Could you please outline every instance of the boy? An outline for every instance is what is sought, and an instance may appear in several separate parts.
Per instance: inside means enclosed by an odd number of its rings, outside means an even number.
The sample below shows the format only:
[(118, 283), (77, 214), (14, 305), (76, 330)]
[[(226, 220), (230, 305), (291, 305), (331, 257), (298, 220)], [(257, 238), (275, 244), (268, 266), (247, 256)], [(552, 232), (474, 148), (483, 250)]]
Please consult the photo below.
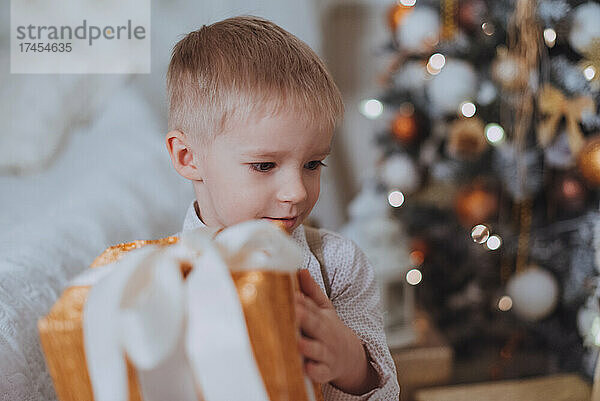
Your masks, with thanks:
[(256, 17), (235, 17), (207, 26), (188, 34), (174, 47), (167, 75), (167, 87), (169, 98), (169, 131), (165, 139), (173, 165), (179, 174), (192, 181), (196, 197), (189, 210), (184, 223), (184, 230), (200, 226), (225, 227), (250, 219), (266, 219), (281, 222), (304, 250), (304, 269), (298, 274), (303, 295), (297, 296), (297, 315), (302, 331), (298, 346), (305, 359), (305, 372), (313, 380), (322, 384), (325, 400), (399, 400), (399, 391), (394, 364), (386, 344), (373, 270), (362, 253), (355, 244), (335, 233), (325, 230), (318, 230), (319, 256), (311, 253), (302, 221), (309, 215), (319, 196), (321, 167), (330, 151), (334, 127), (344, 114), (341, 95), (321, 60), (306, 44), (273, 23)]

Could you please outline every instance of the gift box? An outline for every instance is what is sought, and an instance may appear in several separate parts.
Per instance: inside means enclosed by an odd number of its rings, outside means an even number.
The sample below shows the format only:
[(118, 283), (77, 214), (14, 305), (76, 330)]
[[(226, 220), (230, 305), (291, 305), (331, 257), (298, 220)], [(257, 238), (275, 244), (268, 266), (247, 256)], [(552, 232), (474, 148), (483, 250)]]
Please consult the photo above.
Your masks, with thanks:
[(414, 342), (406, 346), (400, 347), (392, 347), (390, 350), (397, 369), (397, 375), (401, 390), (401, 401), (407, 401), (413, 400), (414, 391), (419, 388), (448, 383), (452, 377), (454, 360), (454, 352), (440, 331), (436, 328), (431, 319), (423, 310), (417, 309), (412, 324), (416, 338)]
[[(297, 350), (297, 327), (294, 314), (294, 293), (298, 288), (296, 273), (251, 267), (230, 272), (243, 314), (252, 351), (269, 400), (296, 400), (300, 401), (323, 400), (320, 386), (307, 380), (303, 372), (302, 359)], [(58, 398), (62, 401), (94, 400), (94, 394), (84, 343), (84, 310), (90, 291), (90, 285), (80, 285), (76, 279), (73, 285), (66, 289), (47, 315), (38, 322), (41, 342), (49, 371), (53, 380)], [(181, 241), (176, 237), (168, 237), (159, 240), (139, 241), (113, 246), (104, 251), (93, 263), (90, 271), (96, 269), (100, 270), (118, 261), (130, 252), (151, 245), (155, 247), (169, 247)], [(128, 395), (128, 401), (141, 401), (143, 392), (140, 387), (139, 372), (127, 355), (123, 355), (126, 364)], [(178, 260), (181, 277), (187, 277), (196, 267), (184, 257)], [(202, 400), (204, 391), (198, 379), (194, 383), (197, 399)], [(233, 265), (241, 262), (235, 254), (230, 261)], [(190, 305), (189, 308), (202, 308), (202, 305)], [(240, 246), (233, 240), (233, 247)], [(232, 383), (221, 383), (228, 386)]]
[(571, 374), (558, 374), (554, 375), (529, 379), (459, 385), (419, 390), (416, 394), (416, 401), (461, 401), (466, 400), (489, 401), (590, 401), (591, 387), (587, 382), (577, 375)]

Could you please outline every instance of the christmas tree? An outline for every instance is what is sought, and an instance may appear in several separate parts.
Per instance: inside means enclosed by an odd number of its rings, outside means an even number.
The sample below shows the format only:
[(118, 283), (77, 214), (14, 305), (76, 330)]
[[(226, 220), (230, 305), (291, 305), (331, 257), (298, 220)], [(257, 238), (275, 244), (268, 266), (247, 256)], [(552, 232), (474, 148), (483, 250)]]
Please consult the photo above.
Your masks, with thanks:
[(470, 361), (489, 354), (481, 379), (510, 378), (557, 371), (582, 371), (591, 376), (600, 345), (600, 323), (598, 277), (600, 262), (599, 188), (600, 184), (600, 22), (600, 3), (591, 1), (539, 0), (402, 0), (391, 5), (387, 17), (391, 40), (383, 47), (390, 66), (379, 76), (379, 94), (361, 103), (361, 111), (369, 118), (385, 120), (387, 128), (375, 133), (381, 155), (377, 178), (378, 189), (387, 195), (390, 207), (409, 235), (410, 268), (423, 274), (415, 286), (418, 304), (429, 313), (455, 349), (457, 361)]

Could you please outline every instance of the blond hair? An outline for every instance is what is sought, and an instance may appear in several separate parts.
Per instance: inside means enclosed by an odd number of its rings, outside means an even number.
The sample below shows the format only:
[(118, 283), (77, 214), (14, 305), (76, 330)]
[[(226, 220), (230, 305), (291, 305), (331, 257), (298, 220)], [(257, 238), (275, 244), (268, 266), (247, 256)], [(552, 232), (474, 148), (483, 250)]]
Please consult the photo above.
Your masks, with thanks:
[(231, 123), (244, 121), (253, 115), (274, 115), (285, 110), (299, 113), (309, 126), (315, 126), (319, 129), (334, 129), (343, 115), (344, 110), (340, 93), (324, 64), (309, 46), (290, 33), (268, 20), (251, 16), (241, 16), (227, 19), (201, 28), (188, 34), (174, 46), (167, 74), (167, 87), (169, 106), (168, 124), (170, 130), (179, 130), (191, 136), (196, 143), (204, 143), (227, 129)]

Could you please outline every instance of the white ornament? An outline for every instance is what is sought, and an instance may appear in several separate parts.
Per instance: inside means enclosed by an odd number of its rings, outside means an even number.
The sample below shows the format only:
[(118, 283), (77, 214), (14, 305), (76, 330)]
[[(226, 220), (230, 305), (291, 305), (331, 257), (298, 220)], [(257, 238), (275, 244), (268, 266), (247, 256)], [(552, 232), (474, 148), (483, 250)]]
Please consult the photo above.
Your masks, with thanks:
[(492, 103), (496, 99), (497, 95), (497, 89), (491, 81), (487, 80), (482, 83), (477, 94), (477, 102), (481, 105), (486, 106)]
[(416, 339), (412, 323), (414, 318), (414, 290), (404, 279), (407, 271), (411, 268), (408, 245), (409, 241), (401, 223), (390, 214), (390, 209), (385, 194), (378, 192), (373, 184), (374, 180), (370, 180), (365, 183), (359, 195), (352, 202), (350, 206), (350, 221), (340, 231), (342, 235), (355, 242), (364, 252), (374, 269), (376, 282), (380, 288), (383, 315), (387, 340), (390, 347), (399, 347), (410, 343)]
[(594, 40), (600, 40), (600, 4), (589, 2), (576, 7), (572, 14), (573, 16), (571, 30), (569, 34), (569, 42), (574, 49), (580, 53), (585, 52), (590, 46)]
[(556, 280), (551, 273), (536, 266), (530, 266), (526, 270), (511, 277), (507, 284), (507, 292), (513, 301), (513, 310), (521, 319), (529, 321), (536, 321), (542, 319), (550, 314), (555, 308), (558, 302), (559, 287)]
[(351, 220), (360, 218), (385, 217), (389, 215), (389, 206), (385, 195), (377, 192), (374, 187), (365, 184), (359, 194), (351, 202), (349, 206), (349, 213)]
[(347, 238), (355, 242), (366, 255), (373, 266), (376, 274), (379, 278), (384, 279), (397, 276), (408, 270), (409, 264), (409, 253), (407, 247), (407, 239), (401, 225), (392, 217), (375, 216), (377, 217), (367, 218), (352, 219), (340, 229), (340, 233)]
[(598, 304), (598, 300), (592, 296), (587, 299), (586, 304), (579, 309), (577, 316), (577, 324), (579, 333), (584, 340), (584, 345), (590, 347), (596, 347), (600, 346), (600, 310)]
[(438, 40), (440, 25), (439, 15), (435, 9), (428, 7), (415, 7), (414, 10), (407, 15), (398, 30), (399, 38), (402, 48), (413, 53), (426, 53)]
[(403, 192), (412, 192), (417, 188), (419, 179), (415, 165), (411, 158), (405, 154), (394, 154), (386, 160), (381, 169), (381, 176), (384, 183), (390, 188), (398, 189)]
[(351, 203), (349, 208), (350, 220), (341, 230), (342, 234), (355, 242), (366, 254), (380, 276), (385, 276), (404, 271), (408, 265), (408, 253), (406, 235), (398, 221), (390, 215), (390, 207), (384, 193), (377, 192), (374, 186), (366, 183), (359, 194)]
[(447, 59), (446, 64), (439, 74), (434, 77), (429, 83), (427, 90), (428, 95), (432, 105), (436, 111), (445, 114), (456, 114), (461, 103), (473, 100), (477, 93), (477, 76), (472, 66), (468, 63), (464, 61), (455, 59)]
[(423, 62), (413, 61), (407, 61), (399, 72), (394, 75), (394, 82), (397, 89), (409, 91), (418, 94), (423, 92), (427, 78), (427, 73), (425, 65)]

